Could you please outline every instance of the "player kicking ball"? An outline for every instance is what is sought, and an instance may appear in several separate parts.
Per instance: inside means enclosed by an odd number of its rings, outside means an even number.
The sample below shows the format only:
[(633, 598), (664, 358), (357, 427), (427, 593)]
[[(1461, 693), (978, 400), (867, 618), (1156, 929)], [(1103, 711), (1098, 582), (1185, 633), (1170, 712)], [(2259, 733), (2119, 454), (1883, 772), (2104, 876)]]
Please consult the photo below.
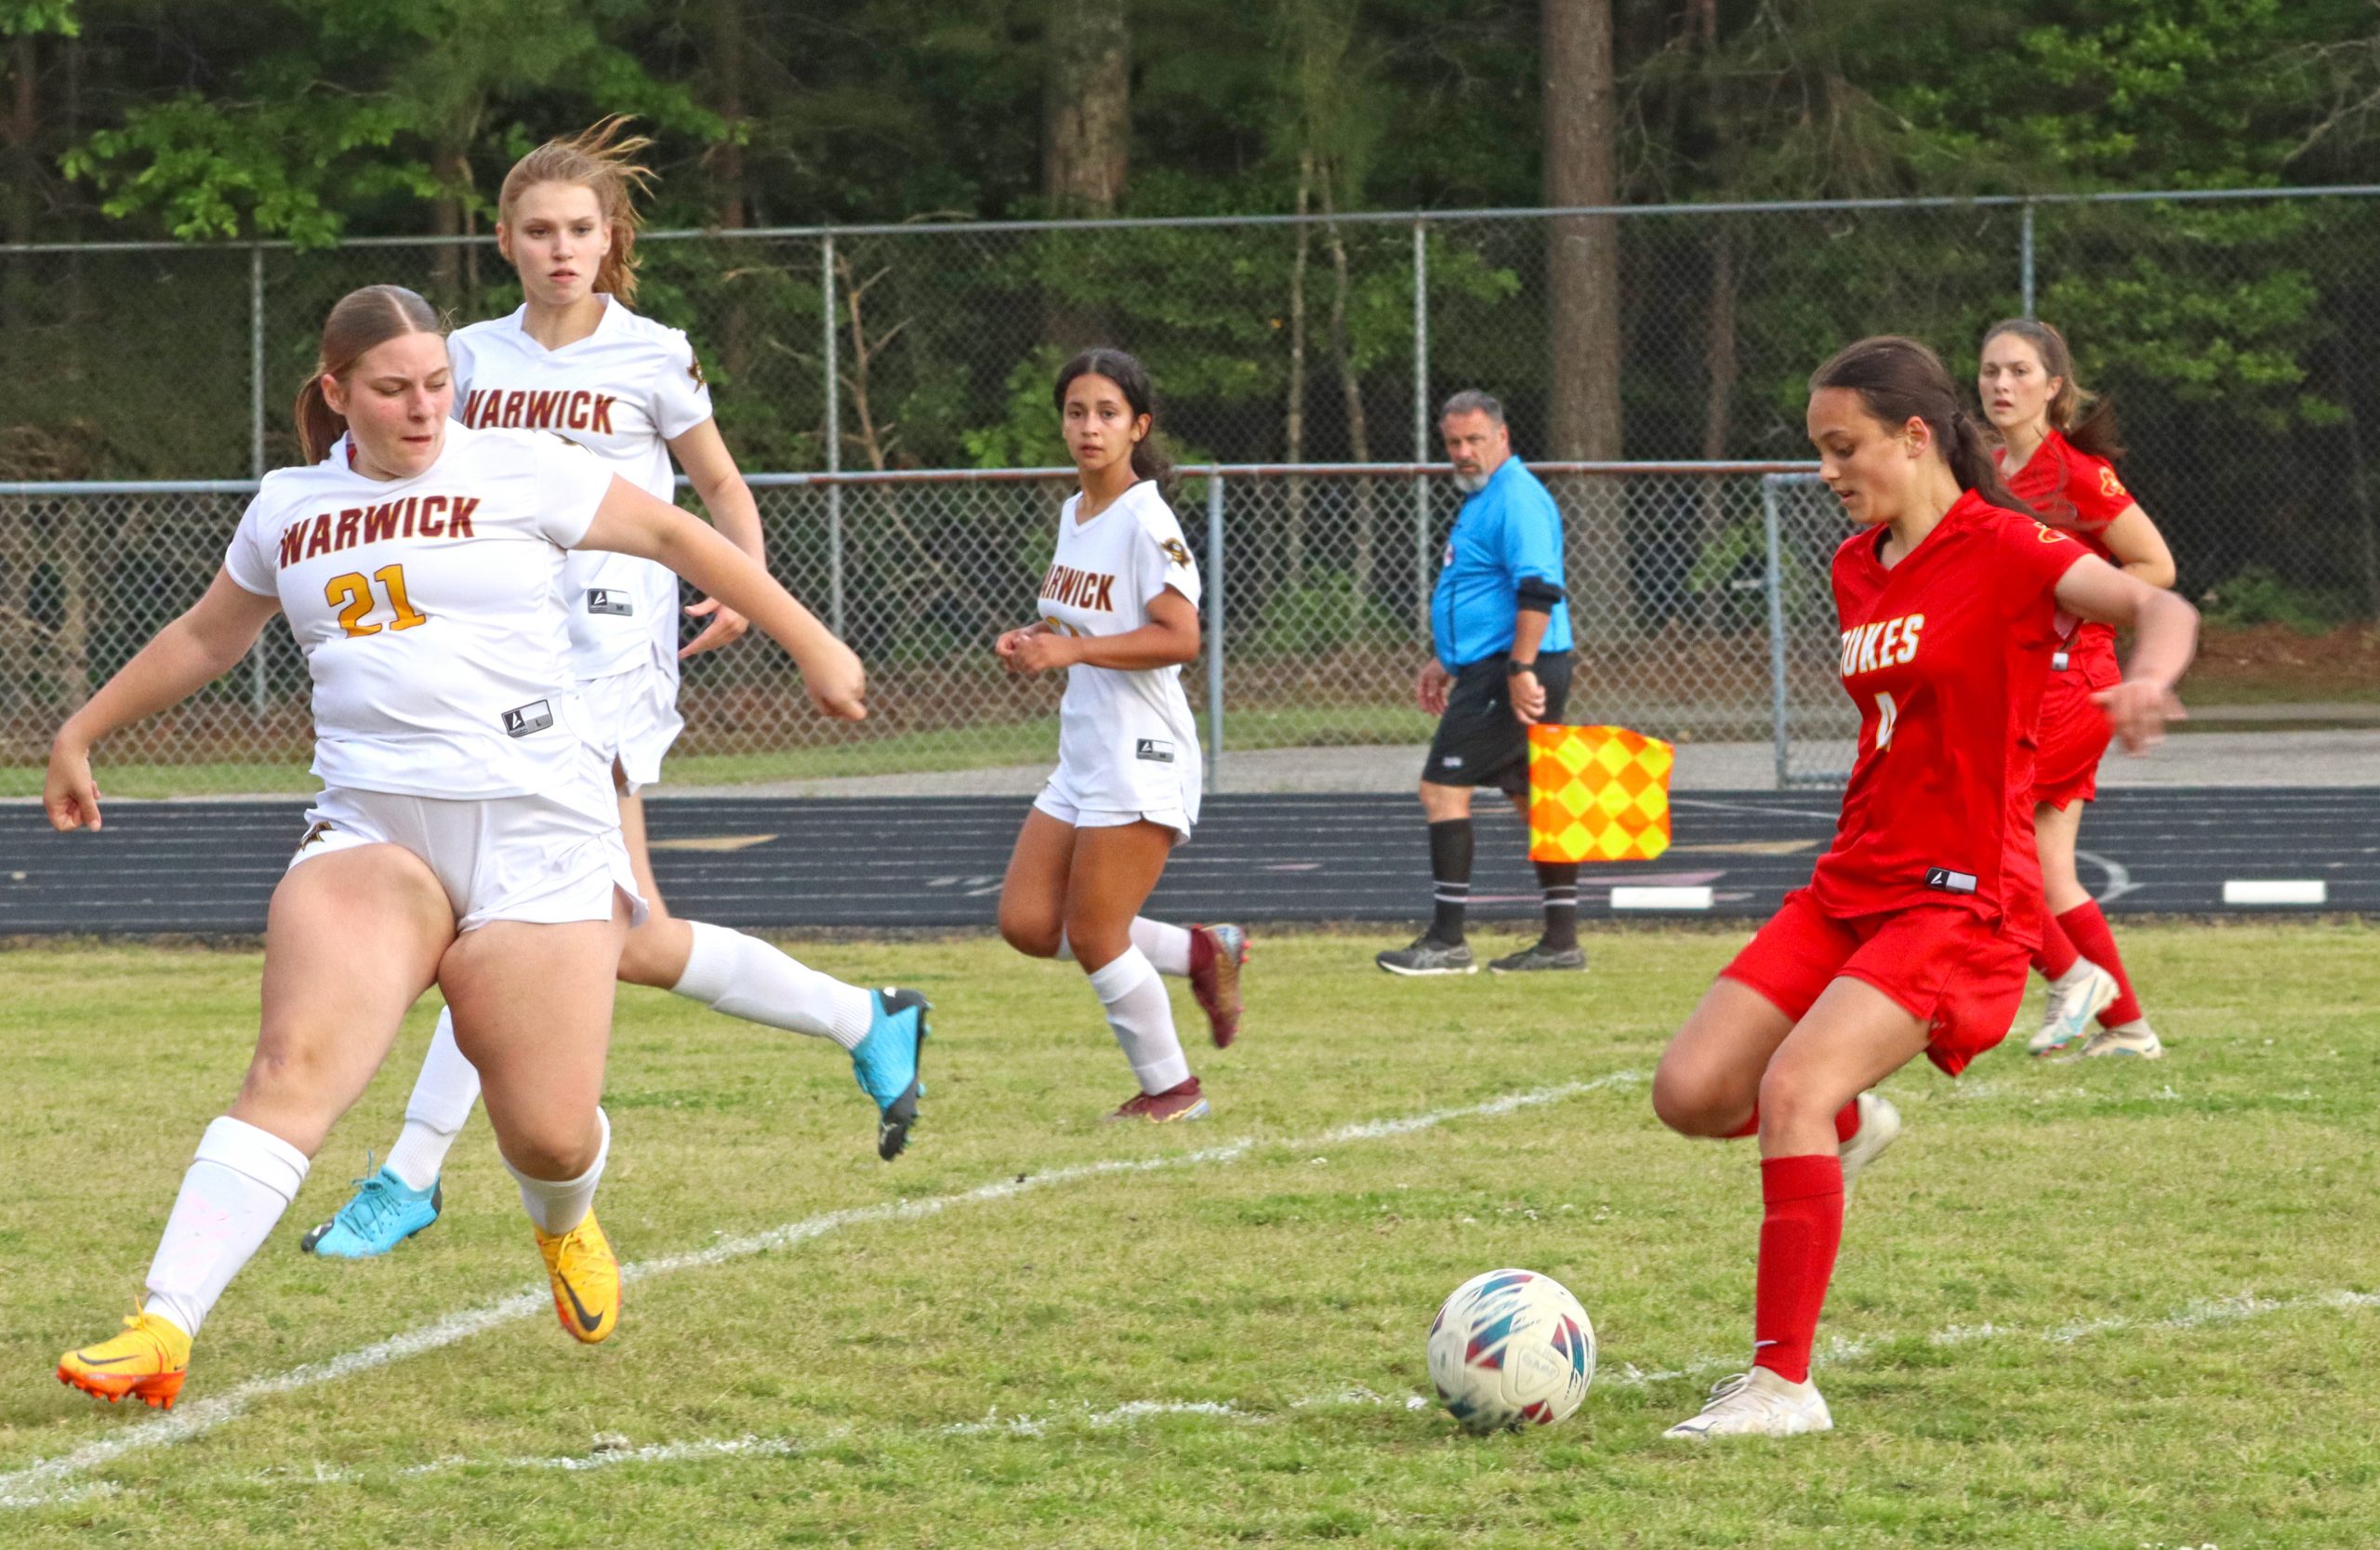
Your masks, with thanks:
[(1959, 409), (1950, 379), (1934, 352), (1910, 338), (1873, 338), (1845, 348), (1813, 376), (1806, 419), (1824, 479), (1859, 531), (1838, 549), (1831, 573), (1842, 633), (1841, 674), (1862, 724), (1838, 831), (1805, 888), (1795, 891), (1713, 984), (1663, 1053), (1652, 1093), (1661, 1121), (1691, 1137), (1759, 1136), (1762, 1195), (1752, 1367), (1715, 1386), (1706, 1406), (1664, 1435), (1686, 1440), (1828, 1431), (1832, 1418), (1809, 1372), (1816, 1331), (1835, 1263), (1849, 1184), (1900, 1132), (1897, 1114), (1870, 1089), (1922, 1053), (1951, 1077), (2005, 1036), (2021, 1002), (2041, 926), (2041, 877), (2032, 828), (2035, 719), (2066, 615), (2133, 629), (2137, 636), (2127, 679), (2096, 696), (2111, 728), (2135, 754), (2159, 740), (2195, 642), (2196, 612), (2033, 518), (2003, 485), (1977, 424)]

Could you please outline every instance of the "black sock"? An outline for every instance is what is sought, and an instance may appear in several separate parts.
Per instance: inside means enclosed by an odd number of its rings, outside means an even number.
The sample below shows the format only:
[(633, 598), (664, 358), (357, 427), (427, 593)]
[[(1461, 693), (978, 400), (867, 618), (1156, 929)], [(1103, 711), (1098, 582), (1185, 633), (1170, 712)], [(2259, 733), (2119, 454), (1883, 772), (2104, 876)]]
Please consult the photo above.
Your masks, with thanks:
[(1435, 912), (1429, 934), (1435, 940), (1451, 946), (1464, 943), (1464, 917), (1468, 900), (1474, 853), (1474, 830), (1470, 817), (1431, 823), (1428, 827), (1434, 888)]
[(1577, 894), (1578, 863), (1534, 863), (1543, 899), (1544, 921), (1542, 943), (1549, 949), (1563, 950), (1577, 947)]

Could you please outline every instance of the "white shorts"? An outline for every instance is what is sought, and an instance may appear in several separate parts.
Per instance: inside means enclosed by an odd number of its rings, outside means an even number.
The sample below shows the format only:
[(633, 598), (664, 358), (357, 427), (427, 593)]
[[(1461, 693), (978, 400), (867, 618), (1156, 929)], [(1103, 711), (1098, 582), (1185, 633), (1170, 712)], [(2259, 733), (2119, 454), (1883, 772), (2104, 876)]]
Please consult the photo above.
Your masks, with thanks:
[(1121, 827), (1145, 820), (1171, 828), (1178, 836), (1177, 843), (1191, 839), (1194, 818), (1181, 803), (1142, 810), (1087, 807), (1078, 804), (1062, 769), (1053, 773), (1044, 789), (1035, 799), (1033, 807), (1077, 829)]
[(630, 794), (658, 781), (663, 759), (685, 724), (677, 708), (678, 675), (657, 665), (648, 663), (624, 671), (577, 682), (576, 691), (585, 708), (591, 744), (602, 754), (607, 765), (616, 761)]
[(550, 796), (534, 795), (472, 800), (447, 800), (392, 793), (331, 788), (321, 792), (305, 815), (308, 829), (289, 865), (374, 842), (400, 845), (428, 863), (448, 896), (461, 933), (497, 921), (562, 923), (613, 919), (615, 891), (629, 902), (632, 924), (641, 924), (647, 917), (615, 816), (607, 823)]

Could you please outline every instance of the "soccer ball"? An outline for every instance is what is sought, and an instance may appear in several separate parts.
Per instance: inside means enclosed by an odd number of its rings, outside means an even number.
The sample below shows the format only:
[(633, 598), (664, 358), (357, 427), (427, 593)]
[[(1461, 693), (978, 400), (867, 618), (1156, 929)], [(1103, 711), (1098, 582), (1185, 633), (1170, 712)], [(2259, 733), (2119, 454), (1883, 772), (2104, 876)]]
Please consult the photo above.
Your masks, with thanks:
[(1577, 1411), (1593, 1379), (1597, 1348), (1590, 1318), (1573, 1294), (1552, 1278), (1527, 1270), (1508, 1268), (1487, 1272), (1462, 1284), (1447, 1299), (1429, 1331), (1426, 1363), (1437, 1393), (1456, 1420), (1474, 1434), (1558, 1422)]

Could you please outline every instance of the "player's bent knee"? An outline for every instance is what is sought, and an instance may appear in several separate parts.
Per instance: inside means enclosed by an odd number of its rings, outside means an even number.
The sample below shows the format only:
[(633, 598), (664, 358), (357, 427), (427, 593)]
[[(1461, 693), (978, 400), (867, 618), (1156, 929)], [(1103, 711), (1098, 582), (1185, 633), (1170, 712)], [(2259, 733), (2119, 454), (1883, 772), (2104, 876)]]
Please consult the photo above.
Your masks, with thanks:
[(601, 1146), (600, 1133), (590, 1114), (575, 1113), (509, 1121), (498, 1133), (499, 1149), (505, 1159), (514, 1168), (535, 1179), (559, 1181), (577, 1178), (593, 1166)]
[(1055, 918), (1003, 911), (999, 919), (999, 929), (1003, 939), (1011, 947), (1024, 955), (1042, 959), (1052, 959), (1058, 955), (1063, 930), (1060, 921)]
[(1692, 1137), (1717, 1138), (1733, 1136), (1741, 1130), (1752, 1107), (1734, 1083), (1714, 1080), (1708, 1074), (1690, 1075), (1666, 1061), (1656, 1072), (1651, 1097), (1657, 1118), (1673, 1132)]

